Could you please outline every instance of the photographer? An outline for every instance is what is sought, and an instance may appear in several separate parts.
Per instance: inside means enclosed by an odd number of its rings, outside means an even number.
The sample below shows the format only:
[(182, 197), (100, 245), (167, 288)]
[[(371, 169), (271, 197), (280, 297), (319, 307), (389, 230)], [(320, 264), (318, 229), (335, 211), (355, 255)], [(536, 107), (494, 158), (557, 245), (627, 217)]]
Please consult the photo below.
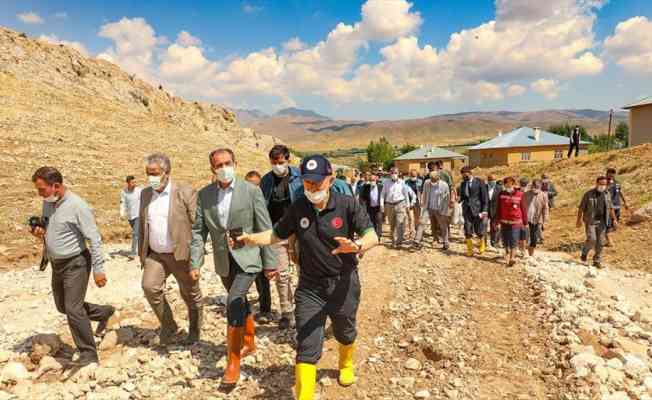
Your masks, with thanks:
[[(96, 334), (101, 334), (106, 328), (109, 319), (115, 311), (112, 306), (91, 304), (84, 302), (89, 276), (92, 268), (95, 283), (99, 287), (104, 287), (107, 283), (101, 246), (101, 239), (91, 210), (85, 201), (64, 187), (62, 174), (53, 167), (41, 167), (33, 174), (32, 181), (39, 195), (44, 199), (43, 208), (43, 218), (30, 218), (31, 233), (44, 241), (44, 258), (52, 263), (52, 289), (57, 311), (66, 314), (73, 339), (80, 353), (77, 363), (81, 366), (98, 362), (98, 357), (90, 321), (99, 321)], [(87, 246), (86, 241), (90, 242), (90, 252)]]

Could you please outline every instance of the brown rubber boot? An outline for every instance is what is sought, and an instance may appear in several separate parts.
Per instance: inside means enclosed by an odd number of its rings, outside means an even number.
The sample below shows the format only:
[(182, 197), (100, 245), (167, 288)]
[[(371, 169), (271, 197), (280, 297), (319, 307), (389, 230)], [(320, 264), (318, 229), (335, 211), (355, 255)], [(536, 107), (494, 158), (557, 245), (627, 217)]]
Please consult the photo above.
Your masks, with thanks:
[(222, 383), (226, 385), (235, 385), (239, 381), (240, 375), (240, 366), (241, 354), (244, 332), (244, 327), (236, 327), (228, 326), (227, 335), (227, 365), (224, 372)]
[(203, 307), (199, 307), (193, 310), (193, 309), (189, 310), (189, 332), (187, 337), (184, 341), (184, 345), (192, 345), (200, 340), (201, 329), (203, 320)]
[(252, 354), (256, 351), (255, 338), (255, 332), (254, 319), (252, 314), (249, 314), (245, 321), (243, 344), (241, 355), (242, 359), (248, 355)]
[(160, 328), (159, 341), (160, 345), (167, 345), (172, 343), (175, 339), (178, 331), (178, 327), (174, 319), (171, 307), (165, 298), (162, 302), (155, 307), (152, 307), (155, 314), (159, 320), (161, 326)]

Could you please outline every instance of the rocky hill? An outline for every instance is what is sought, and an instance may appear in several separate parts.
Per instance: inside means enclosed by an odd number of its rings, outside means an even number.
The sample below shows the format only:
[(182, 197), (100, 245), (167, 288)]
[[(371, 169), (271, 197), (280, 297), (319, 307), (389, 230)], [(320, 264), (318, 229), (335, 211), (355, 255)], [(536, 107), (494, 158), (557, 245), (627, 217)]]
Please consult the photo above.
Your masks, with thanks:
[(38, 251), (35, 241), (29, 237), (25, 223), (28, 216), (40, 211), (40, 204), (30, 180), (33, 171), (44, 164), (60, 167), (70, 188), (86, 198), (95, 209), (104, 240), (117, 239), (127, 231), (125, 223), (118, 218), (118, 199), (125, 175), (134, 174), (142, 183), (144, 179), (143, 156), (154, 151), (161, 151), (171, 155), (174, 177), (201, 186), (211, 178), (206, 154), (215, 147), (226, 146), (234, 148), (239, 158), (241, 171), (264, 164), (266, 150), (275, 142), (273, 137), (256, 135), (252, 130), (241, 128), (232, 112), (217, 105), (186, 101), (170, 93), (162, 86), (155, 87), (105, 61), (85, 57), (70, 47), (46, 43), (0, 27), (0, 166), (0, 259), (3, 265), (12, 265), (34, 256)]
[[(287, 113), (270, 116), (240, 111), (244, 117), (243, 124), (265, 134), (277, 136), (291, 144), (295, 149), (309, 151), (324, 151), (338, 149), (363, 148), (372, 140), (377, 140), (384, 135), (394, 144), (425, 144), (448, 145), (462, 144), (492, 137), (500, 130), (505, 132), (521, 126), (539, 126), (545, 128), (560, 123), (579, 124), (587, 128), (590, 134), (607, 134), (609, 112), (596, 110), (548, 110), (528, 112), (499, 111), (493, 112), (470, 112), (440, 115), (416, 119), (376, 121), (342, 120), (333, 120), (315, 117), (320, 115), (311, 110), (300, 113)], [(626, 120), (627, 114), (619, 111), (615, 116), (616, 121)]]

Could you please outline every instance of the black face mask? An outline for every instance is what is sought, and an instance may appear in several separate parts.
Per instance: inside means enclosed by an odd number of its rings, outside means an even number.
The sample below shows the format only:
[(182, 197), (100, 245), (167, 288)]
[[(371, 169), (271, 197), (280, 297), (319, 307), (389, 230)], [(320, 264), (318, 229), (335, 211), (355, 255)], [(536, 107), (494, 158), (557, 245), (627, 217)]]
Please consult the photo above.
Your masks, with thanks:
[(462, 178), (466, 181), (468, 181), (472, 178), (469, 176), (465, 176)]

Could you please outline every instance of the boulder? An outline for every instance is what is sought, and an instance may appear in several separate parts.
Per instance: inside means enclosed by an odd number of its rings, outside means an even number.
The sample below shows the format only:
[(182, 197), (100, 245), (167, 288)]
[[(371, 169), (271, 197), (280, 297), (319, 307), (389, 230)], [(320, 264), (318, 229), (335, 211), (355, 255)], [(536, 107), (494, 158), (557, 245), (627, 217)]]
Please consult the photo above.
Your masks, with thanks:
[(5, 383), (15, 383), (29, 379), (30, 375), (26, 368), (23, 364), (16, 362), (8, 362), (2, 370), (0, 377), (0, 382)]
[(30, 358), (33, 362), (38, 364), (43, 357), (55, 355), (63, 347), (63, 343), (58, 335), (53, 333), (49, 333), (45, 334), (38, 334), (32, 338), (32, 348), (30, 354)]
[(37, 375), (39, 377), (49, 372), (57, 372), (62, 370), (63, 368), (62, 366), (57, 360), (50, 356), (46, 356), (41, 359)]
[(652, 202), (650, 202), (645, 205), (633, 213), (628, 222), (631, 224), (635, 224), (644, 222), (648, 221), (652, 219)]

